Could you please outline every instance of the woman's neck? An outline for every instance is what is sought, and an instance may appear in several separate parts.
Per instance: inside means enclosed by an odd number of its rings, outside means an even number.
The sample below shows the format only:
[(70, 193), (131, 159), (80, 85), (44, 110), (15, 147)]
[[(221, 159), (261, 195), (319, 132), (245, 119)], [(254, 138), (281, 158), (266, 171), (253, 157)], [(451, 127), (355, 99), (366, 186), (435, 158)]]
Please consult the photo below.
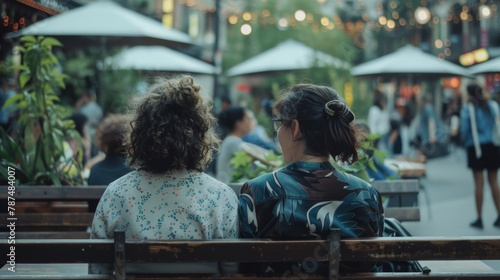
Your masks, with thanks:
[(316, 162), (325, 162), (329, 161), (329, 156), (317, 156), (305, 154), (304, 154), (298, 158), (297, 159), (296, 161)]

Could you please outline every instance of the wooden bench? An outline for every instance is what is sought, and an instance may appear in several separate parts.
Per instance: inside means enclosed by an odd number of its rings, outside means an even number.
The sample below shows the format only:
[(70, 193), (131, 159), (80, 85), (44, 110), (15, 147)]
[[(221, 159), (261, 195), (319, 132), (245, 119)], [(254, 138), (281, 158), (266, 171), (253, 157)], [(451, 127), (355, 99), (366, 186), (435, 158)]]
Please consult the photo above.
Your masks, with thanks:
[[(104, 191), (107, 186), (67, 186), (63, 187), (45, 186), (18, 186), (14, 196), (16, 204), (16, 232), (18, 238), (89, 238), (88, 229), (91, 225), (96, 206)], [(401, 199), (406, 195), (417, 195), (419, 190), (418, 180), (395, 180), (391, 181), (376, 181), (372, 183), (379, 192), (390, 199)], [(389, 207), (385, 209), (387, 217), (395, 218), (400, 221), (417, 221), (421, 218), (418, 206), (409, 207), (400, 205), (397, 207)], [(10, 216), (6, 213), (0, 213), (0, 238), (8, 237), (7, 220)], [(0, 201), (7, 201), (7, 189), (0, 191)]]
[[(105, 190), (106, 186), (66, 186), (62, 187), (48, 186), (18, 186), (14, 195), (15, 203), (16, 233), (18, 238), (89, 238), (88, 228), (91, 224), (97, 204)], [(7, 213), (0, 213), (0, 228), (1, 226), (0, 238), (5, 238), (8, 234), (6, 226), (8, 222), (7, 218), (12, 217)], [(0, 186), (0, 201), (3, 201), (2, 205), (7, 205), (7, 198), (8, 194), (6, 186)]]
[[(14, 264), (7, 261), (0, 272), (0, 279), (18, 280), (23, 279), (193, 279), (283, 279), (289, 276), (295, 279), (436, 279), (500, 279), (500, 272), (492, 269), (475, 269), (478, 260), (500, 260), (500, 237), (396, 237), (364, 238), (341, 240), (339, 230), (334, 230), (327, 240), (311, 240), (279, 241), (258, 239), (166, 241), (152, 240), (125, 240), (124, 231), (116, 231), (114, 240), (62, 239), (16, 239), (15, 245), (8, 244), (8, 240), (0, 240), (0, 249), (3, 258), (11, 252), (15, 257), (15, 273), (8, 270)], [(126, 268), (130, 263), (225, 262), (287, 262), (298, 263), (311, 267), (321, 262), (328, 264), (329, 270), (323, 275), (307, 275), (303, 274), (293, 277), (294, 265), (285, 274), (258, 277), (254, 274), (236, 274), (194, 275), (189, 272), (183, 274), (127, 275)], [(444, 272), (433, 271), (434, 267), (427, 267), (421, 271), (407, 272), (341, 273), (339, 269), (339, 261), (388, 261), (445, 260), (451, 262), (462, 260), (461, 265), (469, 270), (457, 272), (452, 271)], [(78, 264), (85, 268), (87, 263), (114, 263), (115, 275), (89, 275), (84, 272), (77, 274), (67, 273)], [(36, 268), (35, 264), (42, 264), (45, 272), (53, 264), (66, 264), (53, 267), (59, 267), (58, 271), (52, 271), (50, 275), (44, 275), (42, 271), (36, 271), (30, 275), (22, 273), (23, 264)]]
[(400, 221), (420, 221), (420, 210), (418, 204), (417, 198), (420, 188), (419, 180), (415, 179), (404, 179), (400, 180), (390, 180), (376, 181), (372, 182), (372, 186), (378, 190), (380, 194), (388, 199), (384, 205), (385, 215), (387, 217), (394, 218)]

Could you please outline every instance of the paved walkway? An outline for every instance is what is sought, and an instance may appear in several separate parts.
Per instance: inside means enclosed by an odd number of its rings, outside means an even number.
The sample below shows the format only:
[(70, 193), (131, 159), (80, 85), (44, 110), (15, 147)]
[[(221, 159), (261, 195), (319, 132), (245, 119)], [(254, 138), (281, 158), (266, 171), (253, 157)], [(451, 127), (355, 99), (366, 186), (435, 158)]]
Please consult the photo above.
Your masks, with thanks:
[[(485, 184), (485, 190), (483, 208), (483, 219), (484, 229), (475, 229), (468, 225), (476, 218), (476, 214), (474, 201), (472, 172), (466, 167), (466, 155), (464, 150), (458, 150), (445, 157), (428, 160), (426, 177), (421, 180), (424, 187), (419, 194), (419, 203), (421, 211), (421, 221), (417, 222), (403, 222), (404, 227), (414, 236), (496, 236), (500, 235), (500, 228), (493, 226), (493, 223), (498, 216), (494, 207), (489, 186)], [(500, 261), (486, 261), (484, 262), (496, 270), (500, 270)]]

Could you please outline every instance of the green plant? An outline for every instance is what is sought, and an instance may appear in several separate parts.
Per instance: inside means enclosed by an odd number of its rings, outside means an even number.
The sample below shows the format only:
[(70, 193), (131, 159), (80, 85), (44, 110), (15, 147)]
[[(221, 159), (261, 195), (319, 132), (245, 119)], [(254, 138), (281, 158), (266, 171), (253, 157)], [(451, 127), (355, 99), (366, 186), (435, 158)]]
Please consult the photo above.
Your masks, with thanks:
[[(244, 151), (238, 151), (233, 157), (230, 162), (234, 169), (232, 182), (237, 182), (246, 181), (254, 178), (266, 173), (271, 172), (284, 164), (281, 155), (278, 155), (271, 151), (266, 154), (263, 160), (259, 160), (254, 158)], [(380, 135), (372, 134), (366, 134), (358, 150), (358, 161), (351, 165), (347, 165), (339, 163), (332, 159), (331, 160), (332, 165), (337, 169), (349, 174), (351, 174), (368, 182), (372, 181), (371, 180), (368, 174), (368, 169), (375, 170), (377, 169), (375, 161), (383, 162), (387, 154), (375, 148), (372, 143), (377, 139), (380, 138)], [(387, 178), (391, 180), (396, 178)]]
[(21, 44), (20, 48), (23, 63), (16, 68), (20, 71), (19, 78), (20, 91), (6, 102), (5, 106), (14, 106), (19, 112), (17, 135), (13, 138), (2, 131), (0, 150), (0, 180), (6, 180), (8, 166), (15, 168), (17, 182), (23, 184), (48, 184), (60, 185), (67, 184), (76, 185), (84, 183), (81, 174), (82, 167), (76, 157), (82, 154), (81, 150), (76, 152), (76, 156), (68, 155), (70, 148), (70, 139), (81, 145), (81, 138), (77, 131), (73, 129), (74, 123), (70, 120), (65, 120), (69, 115), (69, 111), (58, 104), (59, 100), (58, 93), (65, 86), (64, 80), (67, 76), (61, 72), (61, 68), (58, 60), (52, 52), (53, 47), (62, 45), (56, 39), (48, 37), (40, 37), (26, 36), (21, 38)]
[(380, 135), (374, 134), (365, 134), (363, 141), (361, 141), (361, 146), (357, 149), (358, 155), (358, 161), (350, 165), (341, 164), (335, 161), (331, 160), (332, 164), (338, 169), (344, 172), (351, 174), (368, 182), (372, 181), (368, 174), (368, 169), (377, 170), (377, 168), (374, 161), (383, 162), (388, 153), (380, 151), (373, 146), (374, 141), (381, 137)]
[(259, 176), (266, 173), (271, 172), (283, 164), (281, 156), (276, 154), (272, 151), (270, 151), (264, 155), (264, 157), (260, 160), (253, 157), (244, 151), (236, 152), (230, 162), (233, 168), (233, 173), (232, 182), (240, 182), (249, 180)]

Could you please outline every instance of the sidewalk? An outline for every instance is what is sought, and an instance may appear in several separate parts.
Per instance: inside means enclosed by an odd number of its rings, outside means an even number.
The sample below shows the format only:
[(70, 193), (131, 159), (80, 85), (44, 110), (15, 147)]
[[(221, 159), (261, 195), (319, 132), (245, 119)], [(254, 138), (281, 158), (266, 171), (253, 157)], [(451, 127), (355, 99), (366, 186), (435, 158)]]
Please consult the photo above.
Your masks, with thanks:
[[(473, 180), (471, 171), (467, 167), (467, 161), (465, 152), (462, 148), (447, 156), (429, 160), (427, 162), (426, 171), (426, 177), (422, 179), (423, 190), (422, 188), (419, 195), (419, 203), (421, 214), (421, 221), (417, 222), (403, 222), (403, 226), (414, 236), (500, 236), (500, 228), (492, 226), (497, 216), (490, 190), (489, 185), (485, 185), (483, 205), (483, 219), (484, 229), (478, 229), (468, 226), (476, 217)], [(486, 261), (484, 262), (496, 270), (500, 270), (500, 261)]]

